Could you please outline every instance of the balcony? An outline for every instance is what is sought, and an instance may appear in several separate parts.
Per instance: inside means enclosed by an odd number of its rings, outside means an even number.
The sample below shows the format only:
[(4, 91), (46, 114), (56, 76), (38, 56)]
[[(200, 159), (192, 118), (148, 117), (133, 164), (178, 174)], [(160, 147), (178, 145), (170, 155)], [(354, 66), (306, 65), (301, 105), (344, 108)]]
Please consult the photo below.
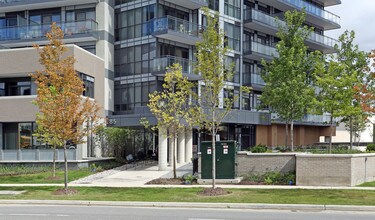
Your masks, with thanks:
[(340, 24), (340, 17), (334, 14), (302, 0), (261, 0), (261, 2), (266, 4), (277, 8), (283, 11), (286, 11), (296, 9), (300, 10), (305, 9), (306, 13), (306, 21), (321, 27), (325, 30), (337, 29), (341, 27)]
[(166, 0), (164, 1), (169, 2), (183, 7), (188, 8), (192, 10), (201, 8), (202, 7), (208, 6), (207, 1), (208, 0)]
[(190, 45), (195, 45), (196, 42), (200, 40), (200, 37), (204, 29), (200, 25), (184, 20), (169, 16), (161, 18), (157, 18), (150, 21), (149, 26), (152, 35), (161, 38), (168, 40), (174, 41)]
[(243, 85), (250, 86), (255, 90), (261, 90), (265, 85), (265, 83), (260, 74), (261, 73), (247, 73), (243, 75)]
[[(264, 13), (254, 9), (245, 9), (244, 12), (244, 26), (251, 29), (260, 31), (267, 34), (274, 35), (278, 32), (279, 23), (281, 26), (286, 25), (284, 21), (280, 20), (277, 21), (276, 18)], [(318, 50), (324, 53), (334, 53), (334, 45), (339, 43), (338, 41), (332, 38), (313, 32), (307, 37), (306, 44), (310, 48), (314, 50)]]
[(245, 41), (243, 45), (244, 49), (244, 57), (250, 59), (260, 61), (263, 59), (270, 60), (274, 57), (272, 56), (278, 56), (278, 54), (275, 47), (274, 47), (267, 45), (262, 44), (257, 42), (251, 41)]
[[(20, 26), (8, 27), (0, 28), (0, 44), (3, 46), (8, 47), (29, 46), (35, 43), (42, 44), (48, 42), (44, 35), (51, 30), (51, 25), (26, 25), (24, 26)], [(68, 43), (90, 41), (97, 41), (97, 35), (96, 33), (97, 29), (97, 23), (93, 20), (87, 20), (85, 21), (79, 21), (59, 23), (57, 25), (61, 27), (65, 35), (65, 42)]]
[(317, 0), (320, 4), (324, 5), (324, 7), (332, 6), (341, 4), (341, 0)]
[(154, 75), (160, 76), (164, 76), (166, 72), (168, 67), (169, 67), (175, 63), (179, 63), (182, 68), (182, 73), (190, 79), (195, 80), (199, 78), (199, 76), (194, 73), (193, 68), (193, 63), (191, 60), (173, 56), (166, 55), (158, 58), (154, 58), (151, 71)]
[[(315, 124), (322, 125), (328, 125), (330, 121), (330, 116), (328, 115), (320, 115), (306, 114), (300, 120), (293, 122), (296, 124), (312, 124), (317, 125)], [(271, 118), (274, 122), (279, 123), (285, 123), (285, 121), (280, 119), (277, 113), (272, 113), (271, 116)]]

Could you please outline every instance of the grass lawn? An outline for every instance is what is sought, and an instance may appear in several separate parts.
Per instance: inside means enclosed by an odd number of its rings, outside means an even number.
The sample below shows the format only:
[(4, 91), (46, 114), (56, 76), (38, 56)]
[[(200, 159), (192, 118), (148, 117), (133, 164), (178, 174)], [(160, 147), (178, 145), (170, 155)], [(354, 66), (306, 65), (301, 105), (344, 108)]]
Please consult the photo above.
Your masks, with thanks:
[(203, 189), (197, 188), (112, 188), (90, 187), (76, 187), (79, 193), (74, 195), (54, 195), (51, 193), (60, 187), (0, 187), (0, 190), (27, 190), (26, 194), (13, 196), (5, 195), (0, 195), (0, 199), (22, 199), (26, 200), (30, 199), (43, 200), (79, 200), (102, 201), (134, 201), (157, 202), (196, 202), (229, 203), (264, 203), (287, 204), (322, 204), (327, 205), (331, 204), (342, 205), (367, 205), (371, 206), (375, 205), (375, 191), (349, 190), (308, 190), (300, 189), (292, 190), (266, 189), (262, 190), (256, 189), (229, 189), (232, 193), (224, 196), (210, 197), (200, 196), (196, 193)]
[[(57, 179), (50, 179), (48, 178), (52, 176), (52, 171), (38, 172), (39, 173), (29, 174), (24, 174), (5, 176), (0, 176), (0, 184), (22, 184), (24, 183), (35, 184), (39, 183), (44, 184), (63, 183), (64, 181), (64, 171), (58, 170), (56, 172), (56, 176), (61, 178)], [(94, 174), (94, 172), (92, 172), (88, 169), (80, 169), (78, 170), (69, 170), (68, 173), (69, 181), (72, 181)]]
[(367, 182), (360, 185), (358, 186), (361, 187), (375, 187), (375, 181), (373, 182)]

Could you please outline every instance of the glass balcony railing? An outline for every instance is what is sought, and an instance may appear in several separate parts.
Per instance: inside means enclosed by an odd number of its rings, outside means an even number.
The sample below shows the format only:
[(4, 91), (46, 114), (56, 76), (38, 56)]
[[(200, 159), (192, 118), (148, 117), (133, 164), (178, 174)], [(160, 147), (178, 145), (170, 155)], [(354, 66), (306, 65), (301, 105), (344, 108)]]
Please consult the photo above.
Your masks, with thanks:
[(261, 73), (244, 73), (243, 76), (243, 84), (246, 85), (256, 84), (257, 85), (265, 85), (265, 83), (260, 74)]
[(169, 31), (168, 30), (196, 37), (199, 37), (203, 31), (203, 26), (194, 23), (181, 19), (176, 18), (171, 16), (166, 16), (168, 17), (158, 18), (154, 19), (150, 21), (149, 27), (150, 29), (152, 34), (159, 32)]
[(182, 68), (182, 72), (188, 74), (192, 74), (193, 72), (193, 63), (191, 60), (173, 56), (166, 55), (158, 58), (156, 58), (153, 60), (152, 71), (155, 72), (165, 71), (166, 69), (175, 63), (176, 63), (180, 64)]
[(305, 9), (306, 13), (321, 17), (325, 19), (335, 23), (338, 24), (340, 23), (340, 17), (332, 13), (318, 7), (310, 3), (300, 0), (279, 0), (277, 1), (282, 2), (293, 6), (301, 10), (304, 9)]
[[(330, 119), (330, 116), (328, 115), (321, 115), (305, 114), (301, 119), (296, 121), (296, 122), (311, 123), (318, 123), (320, 124), (329, 123)], [(272, 120), (279, 121), (281, 122), (282, 121), (279, 117), (277, 113), (272, 113), (271, 116)]]
[[(284, 21), (282, 20), (276, 21), (276, 18), (264, 13), (254, 9), (246, 9), (245, 8), (244, 13), (245, 20), (247, 20), (251, 19), (256, 21), (267, 25), (270, 26), (275, 29), (279, 28), (278, 21), (281, 26), (286, 25)], [(339, 43), (338, 41), (332, 38), (313, 32), (308, 36), (308, 39), (317, 43), (325, 45), (329, 47), (334, 47), (334, 45)]]
[(257, 53), (262, 54), (267, 56), (271, 56), (273, 55), (277, 56), (278, 54), (275, 47), (270, 46), (262, 44), (257, 42), (251, 41), (245, 41), (244, 44), (244, 53), (254, 52)]
[[(6, 27), (0, 28), (0, 41), (16, 40), (29, 39), (41, 38), (45, 37), (45, 34), (51, 30), (51, 25), (49, 24), (47, 25), (30, 25), (22, 26)], [(97, 23), (93, 20), (87, 20), (83, 21), (77, 21), (71, 22), (57, 23), (58, 26), (60, 26), (66, 36), (81, 34), (91, 33), (97, 31)]]

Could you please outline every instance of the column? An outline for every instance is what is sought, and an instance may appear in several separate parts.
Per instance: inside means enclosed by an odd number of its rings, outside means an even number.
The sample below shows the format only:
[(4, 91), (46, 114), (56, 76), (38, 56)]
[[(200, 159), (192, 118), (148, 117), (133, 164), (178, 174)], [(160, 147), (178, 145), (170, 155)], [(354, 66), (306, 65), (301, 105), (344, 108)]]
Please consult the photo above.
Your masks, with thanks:
[(166, 132), (161, 129), (159, 129), (159, 135), (158, 158), (158, 165), (159, 171), (163, 171), (167, 169), (167, 137)]
[(185, 162), (191, 162), (191, 160), (193, 157), (193, 151), (192, 147), (193, 149), (192, 142), (192, 131), (191, 129), (187, 129), (185, 133)]
[(173, 167), (173, 151), (174, 145), (175, 143), (173, 138), (171, 136), (168, 140), (168, 143), (169, 147), (168, 145), (169, 149), (168, 147), (169, 151), (168, 153), (169, 157), (169, 166), (172, 167)]
[(185, 129), (181, 129), (181, 130), (178, 135), (178, 148), (177, 159), (177, 163), (180, 164), (185, 162)]

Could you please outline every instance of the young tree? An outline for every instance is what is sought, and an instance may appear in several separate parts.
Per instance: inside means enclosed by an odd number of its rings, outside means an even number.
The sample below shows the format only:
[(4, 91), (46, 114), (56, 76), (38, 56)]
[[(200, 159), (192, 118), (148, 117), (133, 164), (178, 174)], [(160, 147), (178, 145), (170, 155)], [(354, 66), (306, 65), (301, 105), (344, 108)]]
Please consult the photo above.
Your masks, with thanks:
[[(94, 129), (99, 119), (98, 114), (99, 108), (96, 103), (88, 98), (83, 98), (82, 95), (84, 90), (83, 83), (74, 69), (74, 63), (75, 61), (73, 57), (64, 57), (64, 52), (67, 50), (62, 41), (64, 35), (62, 30), (54, 23), (51, 28), (51, 32), (47, 33), (46, 37), (49, 39), (49, 43), (42, 48), (35, 46), (39, 51), (40, 58), (39, 62), (45, 68), (41, 71), (37, 71), (32, 76), (37, 86), (37, 96), (35, 103), (39, 109), (37, 116), (36, 122), (38, 126), (37, 132), (40, 137), (47, 137), (46, 141), (53, 140), (56, 147), (64, 148), (64, 165), (65, 170), (64, 181), (64, 185), (65, 193), (68, 193), (68, 171), (67, 154), (66, 152), (68, 143), (80, 144), (84, 142), (84, 137), (87, 136), (89, 129)], [(84, 125), (89, 121), (95, 122), (93, 127)]]
[(224, 43), (224, 31), (219, 26), (219, 17), (218, 13), (210, 13), (209, 8), (204, 8), (203, 11), (207, 19), (207, 25), (203, 34), (202, 41), (196, 44), (197, 52), (196, 51), (197, 62), (195, 66), (195, 72), (201, 76), (200, 103), (202, 110), (201, 121), (205, 129), (206, 129), (210, 132), (212, 140), (212, 188), (215, 189), (216, 170), (215, 139), (217, 133), (220, 125), (225, 117), (231, 110), (233, 99), (228, 98), (224, 99), (224, 108), (221, 108), (222, 103), (219, 97), (225, 86), (225, 82), (231, 78), (233, 74), (233, 65), (225, 66), (225, 61), (228, 50), (228, 48)]
[(348, 93), (347, 96), (350, 97), (351, 101), (346, 107), (342, 109), (341, 117), (348, 128), (350, 133), (350, 149), (353, 145), (353, 121), (365, 115), (364, 109), (361, 106), (364, 100), (360, 100), (358, 94), (357, 88), (362, 88), (365, 84), (366, 74), (368, 70), (368, 54), (364, 52), (359, 50), (358, 45), (354, 45), (355, 33), (354, 31), (345, 31), (339, 38), (340, 45), (334, 45), (337, 52), (332, 58), (335, 61), (339, 63), (342, 67), (343, 74), (349, 81), (346, 88)]
[[(177, 178), (176, 169), (176, 153), (178, 133), (182, 129), (186, 127), (190, 127), (196, 122), (195, 120), (199, 110), (198, 106), (192, 105), (191, 99), (194, 95), (193, 91), (192, 91), (194, 84), (187, 79), (182, 73), (182, 67), (178, 64), (173, 64), (167, 71), (165, 75), (163, 87), (163, 91), (156, 91), (149, 95), (149, 102), (148, 106), (153, 115), (157, 118), (158, 122), (156, 127), (153, 128), (158, 130), (168, 131), (167, 136), (173, 140), (173, 158), (170, 158), (173, 165), (173, 172), (174, 178)], [(147, 127), (148, 125), (147, 121), (140, 122)]]
[(273, 60), (268, 63), (263, 60), (262, 62), (265, 67), (263, 78), (266, 84), (261, 97), (262, 105), (270, 107), (271, 112), (277, 113), (280, 118), (286, 122), (286, 142), (288, 139), (288, 125), (290, 122), (291, 142), (291, 150), (294, 151), (294, 138), (293, 133), (294, 121), (301, 119), (312, 106), (315, 96), (315, 90), (312, 84), (314, 69), (314, 65), (321, 62), (319, 52), (307, 53), (307, 47), (304, 43), (312, 30), (303, 25), (305, 18), (305, 12), (292, 11), (287, 11), (285, 14), (286, 25), (279, 24), (279, 30), (277, 34), (280, 40), (276, 46), (277, 54), (273, 55)]

